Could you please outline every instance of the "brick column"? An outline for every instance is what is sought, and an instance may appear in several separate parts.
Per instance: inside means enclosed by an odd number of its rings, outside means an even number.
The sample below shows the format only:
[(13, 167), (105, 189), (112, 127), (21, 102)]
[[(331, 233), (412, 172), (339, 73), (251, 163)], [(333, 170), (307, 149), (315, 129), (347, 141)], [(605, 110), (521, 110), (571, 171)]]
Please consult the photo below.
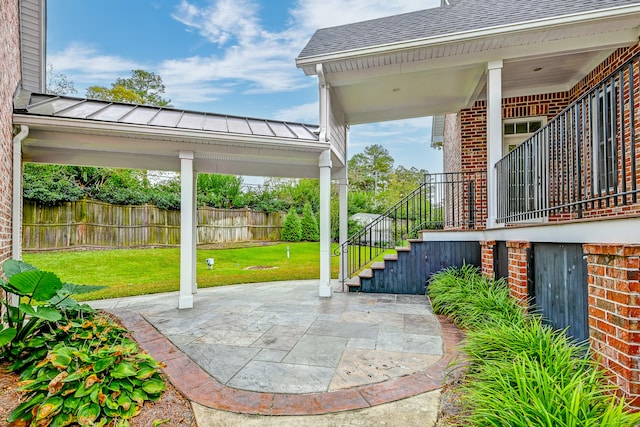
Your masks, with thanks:
[(528, 306), (528, 259), (527, 252), (531, 247), (531, 243), (522, 241), (508, 241), (506, 243), (508, 254), (508, 283), (510, 291), (510, 295), (517, 300), (522, 306)]
[(587, 256), (588, 268), (589, 315), (590, 341), (594, 355), (600, 358), (601, 365), (610, 375), (610, 380), (618, 386), (627, 401), (637, 409), (640, 409), (640, 288), (639, 280), (640, 272), (640, 245), (613, 245), (584, 244), (584, 251)]
[(480, 241), (481, 249), (481, 271), (482, 275), (490, 279), (495, 279), (494, 262), (494, 253), (496, 241)]

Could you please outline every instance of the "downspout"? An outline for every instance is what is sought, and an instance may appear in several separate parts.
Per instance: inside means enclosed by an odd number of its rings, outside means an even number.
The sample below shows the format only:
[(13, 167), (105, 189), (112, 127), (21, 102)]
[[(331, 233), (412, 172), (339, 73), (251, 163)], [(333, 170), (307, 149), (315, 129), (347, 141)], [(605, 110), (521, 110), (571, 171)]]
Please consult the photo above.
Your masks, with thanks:
[(22, 143), (29, 133), (29, 127), (25, 125), (18, 125), (20, 132), (14, 136), (13, 141), (13, 192), (12, 215), (12, 258), (18, 261), (22, 259), (22, 190)]

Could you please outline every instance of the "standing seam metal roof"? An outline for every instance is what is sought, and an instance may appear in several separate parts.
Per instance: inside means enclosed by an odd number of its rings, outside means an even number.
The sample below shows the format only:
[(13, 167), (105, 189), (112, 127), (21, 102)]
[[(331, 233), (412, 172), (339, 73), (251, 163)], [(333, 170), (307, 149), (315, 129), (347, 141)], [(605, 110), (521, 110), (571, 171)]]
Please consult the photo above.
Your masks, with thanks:
[(299, 55), (298, 59), (415, 40), (431, 37), (443, 36), (468, 31), (528, 22), (630, 5), (640, 4), (637, 0), (460, 0), (450, 5), (360, 22), (317, 30)]
[(174, 128), (189, 130), (198, 130), (260, 136), (287, 138), (309, 142), (317, 142), (319, 138), (317, 125), (224, 115), (153, 106), (131, 104), (44, 94), (31, 94), (29, 101), (27, 106), (14, 106), (14, 113), (21, 114), (100, 121), (106, 122)]

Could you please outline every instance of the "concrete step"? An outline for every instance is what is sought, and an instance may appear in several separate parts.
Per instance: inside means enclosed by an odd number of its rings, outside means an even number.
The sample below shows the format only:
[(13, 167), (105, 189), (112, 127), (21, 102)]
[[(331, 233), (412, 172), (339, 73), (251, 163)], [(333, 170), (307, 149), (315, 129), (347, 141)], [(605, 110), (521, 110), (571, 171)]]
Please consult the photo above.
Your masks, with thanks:
[(351, 278), (347, 280), (346, 280), (345, 284), (347, 285), (348, 292), (357, 292), (360, 290), (361, 286), (360, 282), (360, 278), (359, 276), (355, 276)]
[(364, 269), (359, 273), (359, 277), (365, 279), (369, 279), (373, 277), (373, 273), (372, 269)]
[(397, 261), (398, 259), (398, 258), (397, 254), (387, 254), (383, 256), (384, 261)]
[(385, 268), (385, 262), (383, 261), (381, 262), (374, 262), (371, 266), (371, 270), (384, 270)]

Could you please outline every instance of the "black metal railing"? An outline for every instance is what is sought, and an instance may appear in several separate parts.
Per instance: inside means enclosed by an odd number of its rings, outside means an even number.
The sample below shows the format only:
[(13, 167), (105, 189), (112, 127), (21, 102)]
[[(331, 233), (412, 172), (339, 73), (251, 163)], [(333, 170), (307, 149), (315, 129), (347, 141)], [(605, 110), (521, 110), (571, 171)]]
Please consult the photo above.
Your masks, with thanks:
[(603, 210), (637, 203), (640, 186), (639, 182), (636, 132), (639, 125), (637, 117), (640, 106), (640, 97), (637, 93), (640, 73), (639, 67), (640, 55), (635, 55), (600, 83), (575, 101), (547, 124), (497, 163), (498, 221), (503, 223), (540, 219), (559, 220), (601, 215)]
[(461, 229), (483, 228), (486, 217), (486, 171), (479, 172), (427, 174), (421, 185), (393, 206), (377, 216), (373, 216), (371, 222), (353, 234), (349, 238), (340, 248), (341, 253), (346, 255), (342, 277), (349, 277), (387, 251), (393, 249), (404, 241), (419, 237), (419, 232), (424, 230)]

